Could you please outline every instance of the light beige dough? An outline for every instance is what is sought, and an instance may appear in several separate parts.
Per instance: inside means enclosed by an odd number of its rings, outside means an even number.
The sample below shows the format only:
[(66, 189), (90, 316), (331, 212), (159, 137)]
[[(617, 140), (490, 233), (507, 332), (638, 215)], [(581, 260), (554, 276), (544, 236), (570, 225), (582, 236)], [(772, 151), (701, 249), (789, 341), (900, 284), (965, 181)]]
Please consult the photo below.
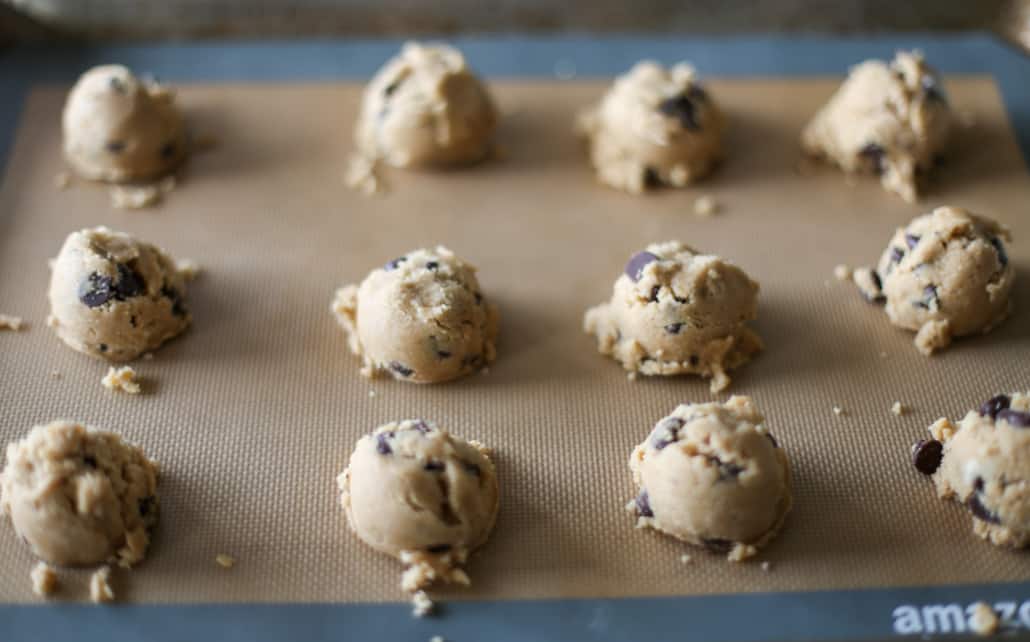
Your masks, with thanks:
[(438, 247), (434, 250), (419, 249), (392, 260), (371, 272), (360, 285), (349, 285), (339, 289), (330, 308), (348, 335), (350, 348), (363, 362), (362, 375), (372, 377), (388, 374), (400, 380), (418, 383), (444, 382), (473, 372), (495, 360), (499, 318), (497, 307), (486, 301), (481, 291), (474, 267), (458, 258), (448, 248)]
[(185, 330), (192, 321), (184, 300), (186, 291), (185, 280), (170, 257), (158, 247), (104, 227), (97, 227), (72, 233), (66, 240), (52, 266), (49, 296), (51, 311), (50, 323), (61, 340), (77, 351), (116, 362), (128, 361), (156, 348)]
[(725, 403), (683, 404), (657, 423), (648, 438), (634, 449), (628, 462), (640, 494), (626, 508), (638, 516), (638, 527), (649, 527), (682, 540), (739, 561), (753, 555), (779, 531), (792, 504), (790, 466), (785, 453), (764, 425), (764, 419), (748, 397), (733, 396)]
[(128, 567), (144, 558), (150, 539), (149, 532), (156, 524), (158, 515), (157, 464), (146, 456), (140, 448), (124, 441), (119, 435), (68, 421), (57, 421), (31, 429), (26, 437), (7, 446), (5, 467), (0, 476), (0, 508), (11, 520), (17, 534), (28, 544), (35, 555), (48, 563), (64, 566), (92, 565), (113, 561)]
[(911, 202), (918, 198), (918, 179), (931, 170), (947, 144), (952, 114), (937, 73), (928, 66), (919, 52), (898, 52), (893, 61), (868, 60), (854, 67), (840, 88), (803, 131), (801, 143), (805, 152), (832, 162), (848, 173), (872, 173), (880, 176), (883, 187)]
[(617, 79), (598, 105), (581, 113), (577, 119), (576, 130), (588, 143), (590, 160), (600, 182), (620, 190), (639, 193), (652, 186), (662, 185), (682, 187), (708, 174), (722, 156), (722, 137), (726, 126), (724, 116), (714, 101), (698, 81), (694, 68), (684, 62), (667, 69), (652, 61), (642, 61)]
[(759, 286), (741, 269), (717, 256), (701, 254), (676, 240), (651, 245), (631, 258), (621, 276), (616, 280), (611, 301), (587, 310), (584, 319), (584, 331), (597, 337), (599, 352), (618, 360), (626, 370), (647, 375), (696, 374), (710, 378), (712, 393), (724, 390), (731, 381), (726, 372), (745, 363), (762, 348), (761, 340), (745, 323), (756, 318)]
[(499, 505), (497, 476), (487, 448), (475, 441), (466, 441), (424, 420), (405, 420), (384, 425), (360, 439), (350, 458), (348, 466), (338, 478), (342, 504), (350, 526), (359, 538), (374, 549), (399, 559), (408, 567), (403, 576), (402, 587), (409, 591), (419, 590), (436, 581), (469, 584), (468, 577), (461, 568), (469, 553), (484, 544), (492, 531)]
[(82, 75), (69, 94), (62, 117), (65, 157), (78, 174), (88, 179), (115, 182), (150, 180), (168, 174), (182, 162), (188, 151), (184, 124), (171, 91), (153, 82), (137, 79), (128, 68), (118, 65), (105, 65), (91, 69)]
[(373, 77), (365, 91), (355, 133), (358, 150), (363, 157), (382, 161), (401, 168), (469, 164), (483, 160), (490, 153), (497, 120), (496, 108), (486, 88), (469, 68), (464, 57), (457, 49), (441, 43), (423, 44), (410, 42)]
[(977, 411), (970, 411), (957, 425), (942, 417), (929, 428), (932, 439), (921, 441), (912, 448), (913, 463), (919, 471), (932, 476), (939, 496), (943, 499), (952, 499), (966, 506), (973, 518), (973, 530), (980, 537), (998, 546), (1022, 548), (1030, 544), (1030, 392), (998, 395), (985, 402)]
[(941, 207), (928, 214), (915, 218), (904, 228), (898, 228), (883, 254), (876, 269), (861, 268), (854, 271), (854, 281), (867, 300), (884, 303), (887, 314), (894, 326), (916, 331), (915, 345), (924, 356), (947, 347), (953, 338), (990, 331), (1006, 318), (1011, 308), (1010, 296), (1016, 273), (1008, 258), (1004, 243), (1011, 239), (1008, 229), (990, 219), (972, 214), (960, 208)]

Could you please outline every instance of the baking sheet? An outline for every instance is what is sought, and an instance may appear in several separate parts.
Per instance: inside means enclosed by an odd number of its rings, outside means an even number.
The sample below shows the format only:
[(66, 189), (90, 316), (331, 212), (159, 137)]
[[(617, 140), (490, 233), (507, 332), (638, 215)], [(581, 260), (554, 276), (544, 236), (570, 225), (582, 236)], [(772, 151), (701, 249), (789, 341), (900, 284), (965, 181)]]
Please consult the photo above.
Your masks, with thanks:
[[(973, 537), (965, 511), (934, 499), (931, 485), (908, 465), (908, 446), (940, 415), (958, 417), (992, 393), (1027, 388), (1029, 225), (1024, 214), (1030, 184), (994, 83), (985, 77), (961, 77), (948, 84), (953, 103), (974, 124), (959, 134), (953, 155), (922, 204), (912, 206), (881, 190), (874, 178), (849, 183), (829, 168), (804, 176), (797, 173), (796, 133), (838, 81), (737, 79), (710, 82), (732, 119), (728, 161), (711, 180), (695, 188), (635, 198), (596, 185), (569, 127), (575, 111), (600, 96), (604, 83), (495, 82), (502, 111), (504, 160), (461, 173), (389, 174), (390, 194), (370, 200), (343, 189), (341, 178), (361, 89), (356, 85), (190, 85), (180, 94), (195, 129), (218, 136), (220, 145), (191, 163), (179, 188), (158, 211), (112, 210), (104, 190), (88, 184), (57, 192), (51, 183), (62, 168), (58, 124), (64, 88), (32, 91), (0, 193), (0, 311), (26, 317), (28, 331), (0, 334), (0, 440), (7, 441), (52, 418), (69, 417), (125, 433), (163, 463), (161, 523), (146, 563), (116, 579), (120, 595), (136, 603), (399, 600), (399, 563), (365, 549), (346, 529), (334, 482), (358, 436), (389, 420), (418, 415), (496, 447), (503, 503), (494, 538), (469, 565), (473, 588), (437, 591), (449, 599), (639, 596), (902, 586), (1024, 580), (1030, 570), (1025, 554), (996, 550)], [(623, 506), (634, 492), (625, 460), (654, 423), (680, 402), (708, 400), (707, 382), (690, 378), (632, 381), (580, 331), (582, 311), (606, 298), (627, 257), (649, 241), (676, 238), (735, 260), (763, 284), (756, 327), (769, 349), (735, 376), (730, 392), (753, 395), (795, 464), (795, 507), (782, 534), (760, 557), (773, 565), (734, 565), (651, 532), (637, 531)], [(433, 388), (363, 378), (327, 308), (334, 289), (409, 248), (444, 243), (481, 268), (481, 283), (503, 312), (500, 357), (488, 374)], [(136, 367), (151, 383), (151, 393), (138, 398), (114, 396), (99, 385), (107, 365), (68, 350), (45, 328), (47, 263), (69, 231), (99, 224), (135, 233), (205, 267), (190, 292), (195, 328)], [(929, 361), (914, 351), (910, 334), (890, 328), (883, 313), (832, 277), (833, 265), (873, 263), (897, 226), (934, 205), (965, 205), (1009, 224), (1016, 239), (1009, 252), (1018, 272), (1015, 314), (996, 333), (964, 341)], [(30, 555), (5, 523), (0, 530), (0, 602), (30, 602)], [(693, 215), (693, 199), (715, 195), (724, 212), (708, 220)], [(86, 574), (66, 573), (69, 599), (83, 597)], [(213, 562), (219, 552), (239, 558), (228, 572)], [(914, 409), (902, 419), (889, 413), (895, 399)]]

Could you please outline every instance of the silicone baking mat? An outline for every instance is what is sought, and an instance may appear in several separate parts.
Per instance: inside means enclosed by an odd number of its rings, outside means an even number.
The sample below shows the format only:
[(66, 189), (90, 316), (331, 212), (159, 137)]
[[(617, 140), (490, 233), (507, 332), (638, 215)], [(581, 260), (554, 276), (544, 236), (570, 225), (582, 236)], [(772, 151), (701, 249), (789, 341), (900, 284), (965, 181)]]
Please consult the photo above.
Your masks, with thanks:
[[(389, 193), (370, 199), (344, 189), (341, 178), (360, 92), (358, 83), (180, 85), (180, 99), (196, 132), (216, 135), (219, 145), (191, 161), (178, 188), (158, 210), (126, 211), (111, 209), (105, 189), (85, 183), (57, 191), (53, 177), (62, 170), (58, 121), (66, 87), (42, 87), (29, 93), (0, 192), (0, 312), (26, 317), (27, 331), (0, 334), (0, 441), (15, 440), (35, 424), (63, 416), (122, 432), (163, 463), (161, 522), (146, 562), (115, 580), (120, 599), (137, 604), (238, 603), (362, 603), (401, 600), (398, 562), (371, 552), (347, 531), (334, 483), (358, 436), (391, 419), (422, 416), (496, 448), (503, 504), (493, 539), (469, 564), (472, 589), (433, 591), (444, 601), (709, 595), (1022, 582), (1030, 576), (1026, 555), (994, 548), (973, 537), (965, 510), (936, 500), (930, 483), (908, 464), (908, 448), (938, 416), (959, 417), (995, 392), (1025, 389), (1030, 378), (1030, 224), (1025, 215), (1030, 183), (995, 83), (989, 77), (950, 76), (946, 85), (965, 123), (924, 201), (914, 206), (882, 191), (874, 178), (849, 181), (829, 167), (798, 172), (797, 132), (840, 79), (711, 79), (709, 88), (731, 117), (727, 162), (698, 187), (633, 197), (596, 185), (570, 127), (576, 111), (600, 97), (606, 82), (496, 81), (491, 84), (503, 113), (502, 159), (464, 172), (388, 173)], [(679, 402), (712, 400), (706, 381), (691, 378), (629, 380), (617, 364), (600, 356), (580, 325), (584, 309), (606, 299), (627, 258), (648, 242), (675, 238), (730, 259), (762, 283), (757, 329), (768, 350), (734, 374), (730, 393), (752, 395), (794, 463), (795, 506), (782, 533), (753, 563), (738, 565), (634, 526), (623, 506), (634, 493), (626, 463), (630, 450)], [(478, 266), (483, 290), (502, 310), (500, 357), (487, 373), (429, 388), (362, 377), (328, 308), (334, 289), (410, 248), (441, 243)], [(45, 325), (47, 264), (68, 232), (99, 223), (136, 234), (202, 266), (203, 274), (189, 289), (195, 327), (135, 367), (147, 380), (147, 394), (134, 397), (111, 394), (99, 385), (107, 365), (66, 349)], [(1014, 232), (1009, 254), (1018, 271), (1015, 313), (993, 334), (962, 341), (928, 360), (915, 352), (910, 334), (891, 328), (884, 314), (831, 274), (838, 262), (855, 266), (875, 262), (895, 227), (939, 204), (959, 205), (1000, 219)], [(0, 602), (30, 603), (30, 555), (5, 522), (0, 530)], [(68, 572), (62, 599), (83, 598), (86, 573)], [(710, 219), (693, 214), (694, 199), (710, 195), (722, 206)], [(238, 558), (231, 571), (214, 564), (219, 552)], [(895, 400), (912, 409), (902, 418), (889, 412)]]

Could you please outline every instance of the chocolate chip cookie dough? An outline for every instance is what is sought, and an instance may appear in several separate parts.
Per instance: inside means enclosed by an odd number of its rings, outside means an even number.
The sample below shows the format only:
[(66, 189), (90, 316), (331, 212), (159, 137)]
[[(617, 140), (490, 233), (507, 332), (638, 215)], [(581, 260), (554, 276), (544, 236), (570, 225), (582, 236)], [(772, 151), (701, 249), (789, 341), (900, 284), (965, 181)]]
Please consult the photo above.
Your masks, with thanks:
[(170, 91), (154, 82), (138, 80), (129, 69), (119, 65), (105, 65), (91, 69), (81, 76), (68, 97), (62, 117), (65, 157), (76, 173), (88, 179), (112, 182), (140, 181), (157, 178), (174, 170), (187, 155), (187, 142), (183, 121)]
[(371, 272), (360, 285), (349, 285), (337, 290), (331, 309), (348, 336), (349, 348), (363, 361), (362, 374), (371, 378), (386, 374), (400, 380), (418, 383), (444, 382), (473, 372), (495, 360), (499, 318), (498, 309), (484, 298), (473, 268), (444, 247), (434, 249), (419, 249), (394, 259)]
[(383, 161), (396, 168), (467, 164), (483, 160), (491, 150), (491, 141), (497, 120), (495, 105), (485, 87), (469, 68), (461, 52), (445, 44), (421, 44), (412, 42), (404, 45), (399, 55), (387, 62), (372, 79), (365, 91), (355, 134), (356, 144), (362, 156)]
[(694, 68), (684, 62), (667, 69), (652, 61), (642, 61), (616, 80), (599, 105), (584, 112), (577, 118), (576, 131), (588, 141), (590, 159), (599, 181), (612, 187), (634, 193), (642, 193), (646, 188), (661, 185), (682, 187), (708, 174), (721, 157), (721, 143), (726, 121), (717, 105), (698, 81)]
[(711, 379), (712, 393), (724, 390), (731, 381), (726, 372), (745, 363), (762, 348), (762, 341), (745, 323), (756, 318), (759, 286), (741, 269), (717, 256), (702, 254), (676, 240), (650, 245), (629, 260), (622, 275), (616, 280), (611, 300), (588, 310), (584, 318), (584, 330), (597, 338), (599, 351), (618, 360), (626, 370), (647, 375), (697, 374)]
[(683, 404), (657, 423), (648, 438), (634, 449), (628, 462), (640, 494), (626, 508), (638, 516), (638, 527), (648, 527), (738, 561), (751, 557), (779, 531), (792, 504), (790, 469), (786, 454), (764, 425), (764, 419), (748, 397), (733, 396), (725, 403)]
[(915, 344), (921, 353), (928, 355), (949, 345), (952, 338), (990, 331), (1005, 319), (1011, 308), (1010, 295), (1016, 273), (1008, 258), (1004, 242), (1011, 237), (1006, 228), (992, 220), (972, 214), (960, 208), (940, 207), (929, 214), (914, 218), (906, 228), (898, 228), (875, 269), (861, 268), (854, 271), (853, 279), (868, 301), (885, 302), (886, 311), (893, 325), (916, 331)]
[(68, 421), (57, 421), (31, 429), (26, 437), (7, 446), (5, 467), (0, 476), (0, 508), (11, 520), (16, 532), (30, 547), (34, 554), (46, 562), (62, 566), (91, 565), (114, 561), (126, 567), (143, 560), (150, 540), (148, 531), (156, 524), (158, 513), (157, 464), (146, 457), (141, 449), (124, 441), (119, 435)]
[(854, 67), (840, 88), (804, 130), (800, 141), (805, 152), (832, 162), (848, 173), (872, 173), (880, 176), (883, 187), (911, 202), (917, 199), (918, 179), (932, 168), (947, 142), (952, 115), (937, 73), (928, 66), (919, 52), (898, 52), (893, 61), (868, 60)]
[(915, 466), (922, 474), (931, 475), (941, 499), (952, 499), (965, 505), (973, 517), (973, 530), (980, 537), (996, 545), (1020, 548), (1030, 545), (1030, 393), (1017, 393), (1009, 395), (1000, 394), (987, 401), (976, 411), (970, 411), (957, 425), (942, 417), (929, 428), (932, 439), (920, 441), (912, 448), (912, 459)]
[(68, 236), (52, 266), (49, 296), (51, 311), (49, 322), (61, 340), (74, 350), (116, 362), (128, 361), (156, 348), (185, 330), (191, 324), (191, 316), (185, 305), (185, 281), (173, 260), (158, 247), (104, 227), (76, 231)]
[(402, 579), (403, 590), (416, 591), (436, 581), (468, 585), (469, 578), (461, 568), (469, 553), (484, 544), (492, 531), (499, 505), (497, 476), (487, 448), (475, 441), (466, 441), (424, 420), (405, 420), (384, 425), (359, 440), (346, 468), (338, 478), (342, 504), (351, 528), (359, 538), (374, 549), (399, 559), (407, 568)]

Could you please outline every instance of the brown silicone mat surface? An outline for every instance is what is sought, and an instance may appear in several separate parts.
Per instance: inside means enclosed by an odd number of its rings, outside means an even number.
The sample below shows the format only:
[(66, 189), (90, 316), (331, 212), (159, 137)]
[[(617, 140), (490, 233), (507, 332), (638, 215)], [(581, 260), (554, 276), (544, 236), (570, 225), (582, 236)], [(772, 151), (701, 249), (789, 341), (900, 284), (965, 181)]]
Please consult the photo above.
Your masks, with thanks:
[[(31, 93), (0, 193), (0, 312), (26, 317), (28, 330), (0, 333), (0, 441), (15, 440), (35, 424), (64, 416), (124, 433), (162, 463), (161, 520), (148, 560), (115, 580), (120, 596), (135, 602), (399, 600), (399, 564), (364, 547), (347, 531), (334, 483), (358, 436), (391, 419), (421, 416), (496, 448), (503, 502), (494, 537), (469, 566), (473, 588), (445, 592), (451, 599), (671, 595), (1025, 580), (1030, 574), (1026, 555), (996, 549), (973, 537), (965, 510), (936, 500), (931, 485), (908, 465), (908, 447), (940, 415), (959, 417), (995, 392), (1030, 388), (1030, 183), (996, 87), (988, 77), (959, 77), (950, 81), (951, 102), (974, 123), (959, 133), (950, 158), (922, 203), (912, 206), (882, 191), (874, 178), (849, 182), (832, 169), (798, 174), (797, 133), (838, 80), (715, 80), (710, 89), (732, 117), (728, 160), (712, 179), (695, 188), (634, 198), (596, 185), (570, 128), (574, 112), (600, 95), (605, 83), (499, 82), (494, 87), (505, 117), (500, 135), (504, 159), (461, 173), (389, 174), (390, 194), (370, 199), (345, 190), (341, 181), (361, 87), (347, 84), (185, 86), (179, 96), (197, 132), (216, 134), (220, 145), (192, 161), (179, 187), (159, 210), (112, 210), (105, 189), (87, 183), (56, 191), (53, 176), (63, 169), (58, 124), (64, 89), (42, 88)], [(753, 395), (794, 462), (795, 507), (781, 535), (757, 558), (773, 563), (768, 573), (756, 563), (737, 565), (634, 526), (623, 506), (634, 493), (626, 463), (630, 451), (676, 403), (711, 399), (707, 382), (693, 378), (629, 380), (580, 330), (583, 310), (607, 297), (628, 256), (649, 242), (673, 237), (734, 260), (762, 283), (757, 329), (768, 350), (735, 374), (730, 393)], [(328, 308), (334, 289), (408, 249), (442, 242), (478, 266), (484, 290), (502, 309), (501, 357), (488, 373), (433, 388), (363, 379)], [(46, 326), (48, 263), (69, 231), (100, 224), (140, 235), (205, 268), (189, 292), (196, 324), (187, 334), (135, 366), (148, 379), (148, 395), (115, 396), (99, 385), (107, 366), (64, 347)], [(932, 360), (917, 354), (910, 334), (889, 327), (885, 314), (831, 275), (834, 265), (874, 263), (895, 227), (938, 204), (961, 205), (1004, 221), (1016, 236), (1009, 253), (1018, 270), (1015, 314), (995, 333), (962, 341)], [(0, 528), (0, 602), (30, 602), (30, 554), (5, 521)], [(693, 214), (693, 200), (702, 193), (716, 196), (724, 211), (709, 220)], [(66, 573), (67, 597), (82, 597), (86, 574)], [(214, 564), (219, 552), (239, 559), (231, 571)], [(889, 411), (896, 399), (913, 409), (901, 419)]]

